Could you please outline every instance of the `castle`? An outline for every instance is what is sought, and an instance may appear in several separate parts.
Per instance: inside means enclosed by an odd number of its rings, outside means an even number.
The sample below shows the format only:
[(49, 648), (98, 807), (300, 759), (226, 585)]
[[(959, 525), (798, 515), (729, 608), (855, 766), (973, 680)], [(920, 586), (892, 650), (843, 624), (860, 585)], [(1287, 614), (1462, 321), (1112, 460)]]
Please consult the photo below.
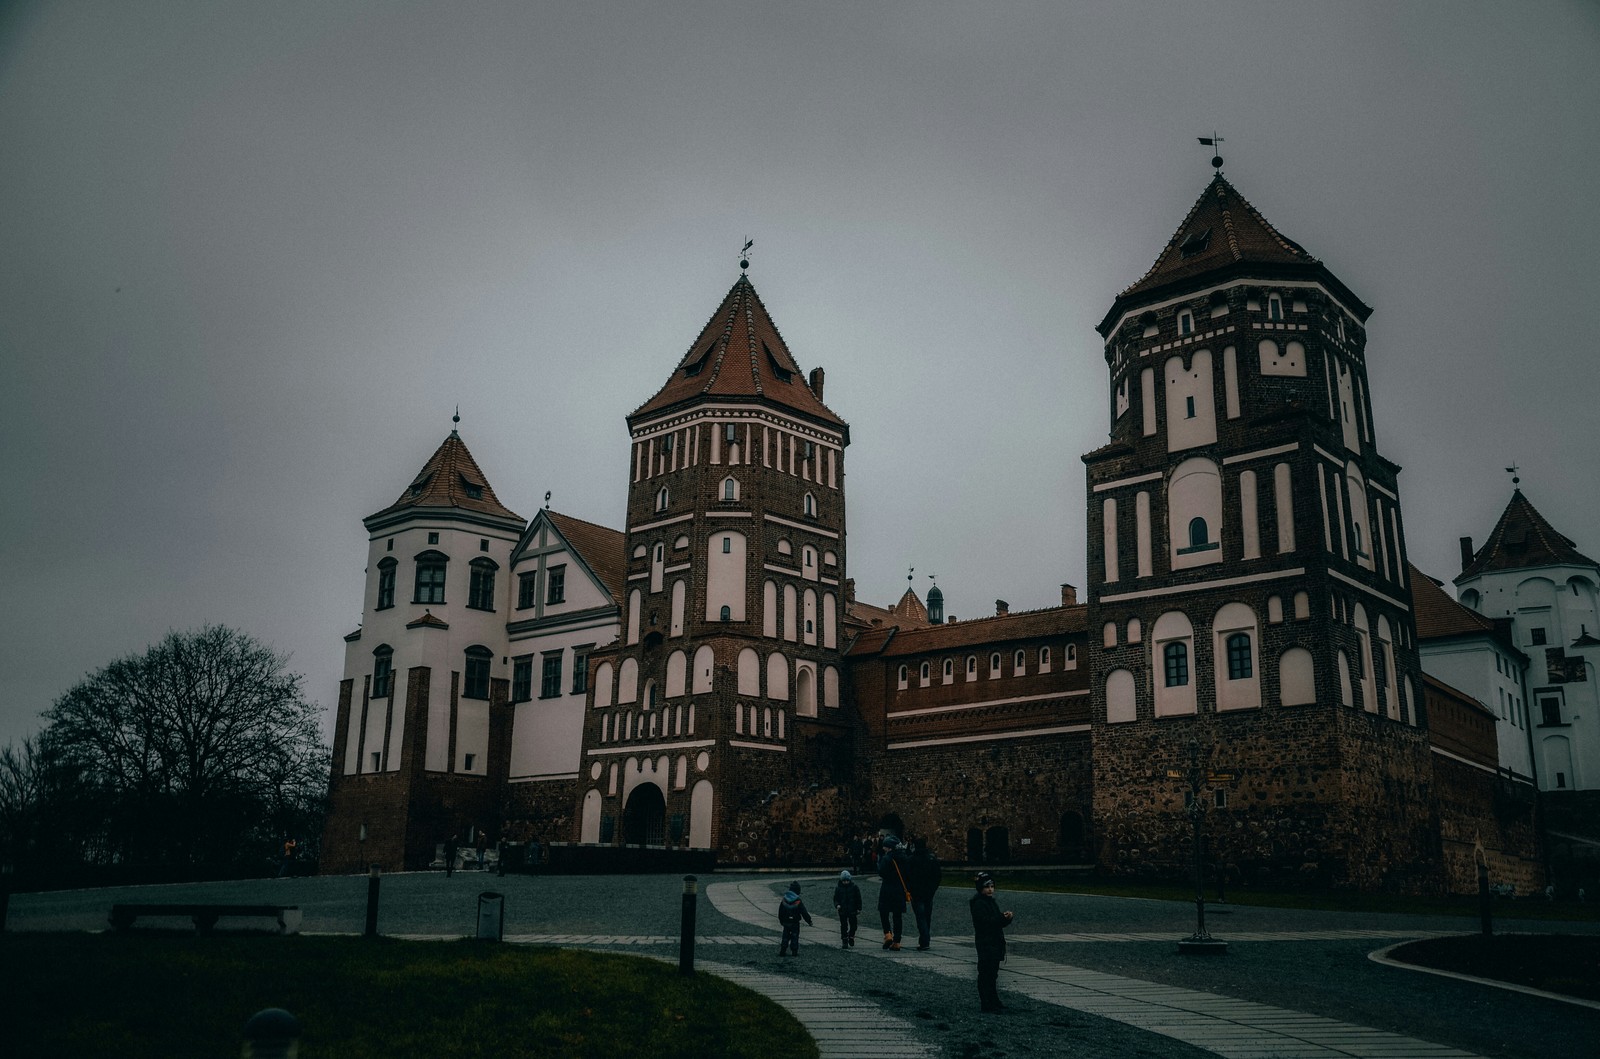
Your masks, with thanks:
[(323, 870), (425, 867), (448, 835), (715, 850), (720, 863), (837, 863), (847, 836), (869, 828), (927, 836), (947, 859), (1087, 862), (1113, 873), (1175, 874), (1191, 862), (1197, 814), (1206, 821), (1205, 858), (1239, 880), (1293, 878), (1340, 887), (1418, 891), (1474, 888), (1477, 861), (1524, 889), (1543, 884), (1531, 775), (1502, 766), (1498, 718), (1476, 697), (1423, 674), (1397, 467), (1381, 454), (1366, 377), (1366, 305), (1323, 264), (1271, 225), (1218, 172), (1145, 275), (1115, 298), (1102, 322), (1112, 440), (1084, 457), (1089, 522), (1087, 591), (1063, 585), (1060, 607), (945, 622), (938, 588), (883, 609), (856, 599), (848, 573), (845, 466), (850, 427), (825, 404), (823, 369), (804, 373), (747, 276), (741, 275), (658, 390), (631, 413), (627, 521), (621, 532), (542, 509), (528, 522), (505, 507), (454, 430), (392, 505), (369, 517), (365, 620), (349, 637), (338, 708)]

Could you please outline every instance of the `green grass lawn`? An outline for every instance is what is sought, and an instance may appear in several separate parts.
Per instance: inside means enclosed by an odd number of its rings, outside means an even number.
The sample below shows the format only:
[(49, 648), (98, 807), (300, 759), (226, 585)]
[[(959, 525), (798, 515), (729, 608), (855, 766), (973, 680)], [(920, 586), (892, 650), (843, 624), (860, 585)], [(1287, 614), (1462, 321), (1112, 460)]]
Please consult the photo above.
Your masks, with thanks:
[(1397, 961), (1538, 988), (1584, 999), (1600, 1001), (1600, 936), (1580, 935), (1473, 935), (1416, 941), (1391, 950), (1390, 956)]
[(673, 964), (616, 954), (476, 942), (406, 942), (352, 938), (135, 932), (128, 934), (7, 934), (0, 937), (0, 1020), (6, 1027), (6, 1055), (177, 1059), (239, 1055), (245, 1021), (263, 1007), (286, 1008), (301, 1020), (301, 1059), (412, 1056), (443, 1059), (460, 1056), (681, 1056), (816, 1057), (817, 1048), (795, 1018), (763, 996), (704, 973), (682, 978)]

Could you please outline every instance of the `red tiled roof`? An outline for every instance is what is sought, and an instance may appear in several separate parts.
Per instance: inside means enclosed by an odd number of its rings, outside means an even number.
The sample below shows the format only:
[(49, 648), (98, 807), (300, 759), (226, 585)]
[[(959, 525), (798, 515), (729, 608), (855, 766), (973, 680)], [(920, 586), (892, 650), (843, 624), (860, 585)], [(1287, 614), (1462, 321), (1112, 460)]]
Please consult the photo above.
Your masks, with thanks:
[(703, 397), (762, 399), (824, 423), (842, 427), (846, 425), (813, 392), (747, 276), (741, 275), (660, 390), (628, 418), (656, 412)]
[(920, 620), (913, 612), (898, 610), (899, 604), (894, 608), (884, 608), (858, 601), (849, 604), (845, 619), (865, 627), (902, 627), (911, 628), (924, 627), (929, 624), (924, 613)]
[(1422, 641), (1474, 634), (1492, 636), (1496, 633), (1493, 621), (1454, 600), (1428, 576), (1413, 565), (1408, 564), (1410, 584), (1418, 636)]
[(429, 627), (441, 629), (449, 629), (449, 624), (428, 611), (422, 616), (410, 622), (406, 625), (407, 630), (424, 627)]
[(892, 639), (884, 643), (869, 642), (865, 634), (847, 652), (852, 656), (880, 653), (886, 657), (955, 649), (1083, 632), (1086, 626), (1086, 605), (1071, 605), (916, 628), (902, 628)]
[[(1315, 259), (1292, 240), (1281, 234), (1218, 172), (1145, 275), (1118, 295), (1124, 297), (1241, 261), (1257, 263), (1317, 263)], [(1203, 241), (1203, 248), (1184, 255), (1185, 242), (1192, 246)]]
[(1423, 677), (1424, 684), (1431, 686), (1438, 692), (1454, 699), (1462, 705), (1469, 709), (1492, 718), (1496, 717), (1494, 711), (1474, 697), (1446, 683), (1431, 675), (1424, 672)]
[(897, 617), (903, 619), (908, 619), (911, 623), (921, 626), (929, 625), (930, 620), (926, 607), (912, 588), (908, 588), (890, 611)]
[(1333, 284), (1362, 320), (1371, 311), (1329, 273), (1321, 262), (1270, 224), (1252, 204), (1245, 200), (1220, 172), (1210, 182), (1150, 268), (1141, 278), (1120, 293), (1099, 329), (1105, 336), (1129, 299), (1215, 272), (1256, 264), (1270, 270), (1313, 270)]
[(622, 532), (546, 509), (543, 513), (602, 582), (618, 605), (623, 602), (626, 568), (625, 537)]
[[(452, 507), (522, 521), (520, 517), (500, 503), (492, 487), (456, 430), (452, 430), (395, 503), (369, 517), (374, 518), (407, 508)], [(479, 496), (468, 496), (469, 487), (478, 492)]]
[(1554, 529), (1517, 488), (1485, 544), (1455, 579), (1456, 583), (1489, 571), (1526, 569), (1556, 565), (1600, 566), (1593, 560), (1578, 551), (1572, 541)]

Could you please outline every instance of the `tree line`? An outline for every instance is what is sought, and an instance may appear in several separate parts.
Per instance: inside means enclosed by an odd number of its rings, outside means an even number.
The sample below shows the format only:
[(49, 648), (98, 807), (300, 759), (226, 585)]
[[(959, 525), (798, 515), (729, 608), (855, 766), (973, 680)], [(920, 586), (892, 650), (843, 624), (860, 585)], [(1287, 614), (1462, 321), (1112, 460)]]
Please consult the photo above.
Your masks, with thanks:
[(172, 634), (143, 652), (116, 660), (67, 690), (44, 715), (46, 725), (38, 734), (0, 749), (0, 857), (12, 867), (18, 886), (241, 876), (275, 870), (287, 837), (298, 840), (300, 860), (313, 862), (325, 809), (330, 753), (320, 734), (318, 706), (305, 698), (301, 676), (287, 670), (287, 659), (240, 631), (219, 625)]

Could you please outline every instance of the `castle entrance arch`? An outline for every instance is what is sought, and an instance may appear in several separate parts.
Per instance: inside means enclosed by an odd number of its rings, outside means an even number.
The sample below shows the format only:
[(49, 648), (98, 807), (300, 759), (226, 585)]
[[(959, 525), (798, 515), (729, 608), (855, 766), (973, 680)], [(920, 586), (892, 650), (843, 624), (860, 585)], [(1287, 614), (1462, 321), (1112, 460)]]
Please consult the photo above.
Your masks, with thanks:
[(966, 858), (968, 863), (973, 864), (983, 863), (983, 831), (975, 826), (967, 830), (966, 843)]
[(987, 864), (1003, 864), (1009, 861), (1009, 833), (1007, 828), (1002, 826), (996, 826), (988, 829), (985, 835), (984, 851), (985, 855), (984, 859)]
[(623, 815), (623, 843), (633, 845), (665, 845), (665, 797), (659, 786), (653, 783), (645, 782), (637, 785), (627, 800)]

